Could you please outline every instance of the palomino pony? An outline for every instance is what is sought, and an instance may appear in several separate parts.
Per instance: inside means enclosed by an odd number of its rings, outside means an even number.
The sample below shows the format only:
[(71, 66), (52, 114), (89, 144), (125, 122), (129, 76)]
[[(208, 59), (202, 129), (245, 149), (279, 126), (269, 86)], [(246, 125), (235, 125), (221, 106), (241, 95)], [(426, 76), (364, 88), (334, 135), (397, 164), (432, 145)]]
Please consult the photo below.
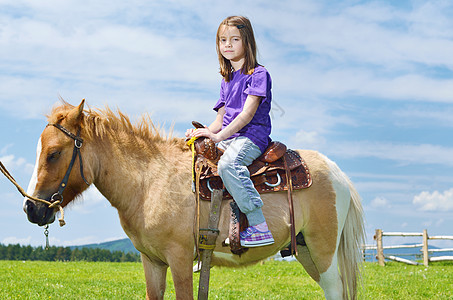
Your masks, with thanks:
[[(49, 124), (42, 133), (38, 144), (36, 165), (28, 190), (28, 195), (51, 201), (61, 201), (63, 208), (86, 189), (92, 183), (118, 211), (122, 227), (140, 253), (145, 273), (148, 299), (162, 299), (166, 288), (166, 271), (170, 267), (177, 299), (193, 299), (193, 262), (196, 257), (194, 238), (196, 198), (191, 189), (191, 151), (182, 139), (162, 136), (149, 118), (145, 117), (135, 127), (123, 113), (114, 114), (111, 110), (84, 110), (84, 100), (77, 108), (66, 103), (54, 108), (48, 119)], [(307, 246), (299, 246), (297, 259), (323, 290), (327, 299), (356, 299), (359, 280), (361, 257), (360, 246), (364, 238), (362, 210), (358, 194), (345, 174), (328, 158), (314, 151), (299, 150), (309, 167), (314, 182), (309, 189), (295, 191), (293, 195), (296, 233), (302, 232)], [(220, 233), (212, 258), (212, 265), (233, 267), (253, 264), (275, 254), (290, 243), (290, 219), (286, 191), (261, 195), (264, 202), (263, 211), (276, 243), (265, 247), (252, 248), (240, 256), (232, 254), (222, 243), (228, 236), (230, 201), (223, 201), (221, 206)], [(58, 210), (43, 203), (25, 199), (24, 209), (30, 221), (39, 225), (52, 223)], [(74, 138), (79, 133), (84, 142), (66, 184), (61, 184), (70, 163), (74, 145)], [(206, 226), (209, 213), (209, 202), (202, 201), (200, 211), (201, 227)], [(61, 198), (51, 199), (61, 185), (65, 187)], [(79, 159), (84, 162), (79, 168)]]

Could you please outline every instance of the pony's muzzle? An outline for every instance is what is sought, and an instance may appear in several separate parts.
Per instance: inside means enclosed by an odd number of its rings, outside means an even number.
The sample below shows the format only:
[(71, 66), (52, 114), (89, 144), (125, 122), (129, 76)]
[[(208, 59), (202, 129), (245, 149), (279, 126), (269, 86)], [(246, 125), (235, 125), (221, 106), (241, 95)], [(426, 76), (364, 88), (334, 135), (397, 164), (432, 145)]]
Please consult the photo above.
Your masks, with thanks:
[(55, 214), (54, 209), (49, 208), (47, 205), (40, 203), (38, 204), (30, 200), (26, 200), (24, 204), (24, 211), (27, 215), (28, 220), (32, 223), (37, 224), (41, 226), (52, 223), (55, 221)]

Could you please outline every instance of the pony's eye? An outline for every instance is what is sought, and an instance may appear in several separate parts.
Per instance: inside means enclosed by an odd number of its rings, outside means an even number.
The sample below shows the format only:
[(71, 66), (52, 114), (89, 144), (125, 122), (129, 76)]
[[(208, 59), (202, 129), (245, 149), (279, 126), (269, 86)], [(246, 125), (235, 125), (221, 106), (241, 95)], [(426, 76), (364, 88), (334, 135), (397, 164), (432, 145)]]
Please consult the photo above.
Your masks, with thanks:
[(48, 163), (49, 162), (53, 162), (57, 160), (60, 156), (61, 155), (61, 151), (55, 151), (51, 153), (50, 153), (47, 158)]

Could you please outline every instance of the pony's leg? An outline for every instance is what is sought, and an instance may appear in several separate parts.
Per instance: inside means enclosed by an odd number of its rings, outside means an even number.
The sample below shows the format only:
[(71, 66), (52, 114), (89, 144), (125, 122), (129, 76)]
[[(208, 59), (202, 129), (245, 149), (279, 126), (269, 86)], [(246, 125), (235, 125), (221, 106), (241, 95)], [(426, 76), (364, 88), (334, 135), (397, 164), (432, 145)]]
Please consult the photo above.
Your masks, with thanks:
[(323, 290), (327, 300), (332, 299), (343, 299), (343, 286), (342, 282), (338, 268), (337, 255), (333, 256), (332, 263), (325, 273), (320, 274), (320, 280), (318, 283)]
[(146, 299), (164, 299), (164, 294), (166, 287), (166, 275), (168, 266), (162, 262), (158, 262), (152, 261), (145, 255), (141, 253), (142, 262), (144, 269), (146, 281)]
[(297, 245), (297, 248), (298, 254), (295, 258), (302, 264), (304, 268), (307, 272), (316, 282), (320, 282), (320, 275), (311, 257), (307, 246), (305, 246)]
[(335, 255), (329, 268), (324, 273), (320, 274), (316, 266), (311, 257), (307, 246), (302, 246), (298, 245), (297, 248), (298, 252), (298, 256), (296, 258), (303, 266), (307, 272), (320, 286), (323, 290), (327, 300), (332, 299), (343, 299), (343, 288), (341, 278), (338, 269), (337, 256)]
[(193, 251), (192, 251), (186, 247), (172, 244), (171, 247), (171, 255), (167, 253), (167, 260), (171, 271), (175, 289), (176, 299), (193, 299)]
[(343, 295), (343, 290), (342, 283), (338, 269), (337, 256), (335, 255), (329, 268), (324, 273), (320, 274), (316, 266), (311, 257), (307, 246), (302, 246), (298, 245), (297, 248), (298, 252), (298, 256), (296, 258), (303, 266), (307, 272), (320, 286), (323, 289), (326, 299), (342, 299)]

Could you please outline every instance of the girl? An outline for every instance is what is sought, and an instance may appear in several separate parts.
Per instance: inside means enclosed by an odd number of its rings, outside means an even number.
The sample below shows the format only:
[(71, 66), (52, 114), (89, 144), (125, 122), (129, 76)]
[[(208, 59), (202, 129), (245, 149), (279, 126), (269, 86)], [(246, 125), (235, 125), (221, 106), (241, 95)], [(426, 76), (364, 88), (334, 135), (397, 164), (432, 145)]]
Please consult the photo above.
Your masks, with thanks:
[(247, 18), (240, 16), (232, 16), (225, 19), (218, 28), (216, 46), (220, 67), (220, 72), (223, 77), (220, 90), (220, 97), (213, 109), (218, 112), (215, 121), (207, 127), (195, 130), (189, 129), (186, 133), (187, 137), (199, 137), (204, 136), (212, 139), (224, 152), (218, 163), (218, 172), (227, 190), (233, 197), (240, 209), (247, 217), (250, 227), (240, 234), (242, 247), (256, 247), (273, 244), (274, 240), (268, 227), (261, 209), (263, 203), (250, 178), (250, 174), (247, 167), (264, 152), (270, 142), (271, 122), (269, 113), (271, 106), (271, 77), (265, 68), (258, 64), (256, 57), (256, 45), (253, 30), (250, 22)]

